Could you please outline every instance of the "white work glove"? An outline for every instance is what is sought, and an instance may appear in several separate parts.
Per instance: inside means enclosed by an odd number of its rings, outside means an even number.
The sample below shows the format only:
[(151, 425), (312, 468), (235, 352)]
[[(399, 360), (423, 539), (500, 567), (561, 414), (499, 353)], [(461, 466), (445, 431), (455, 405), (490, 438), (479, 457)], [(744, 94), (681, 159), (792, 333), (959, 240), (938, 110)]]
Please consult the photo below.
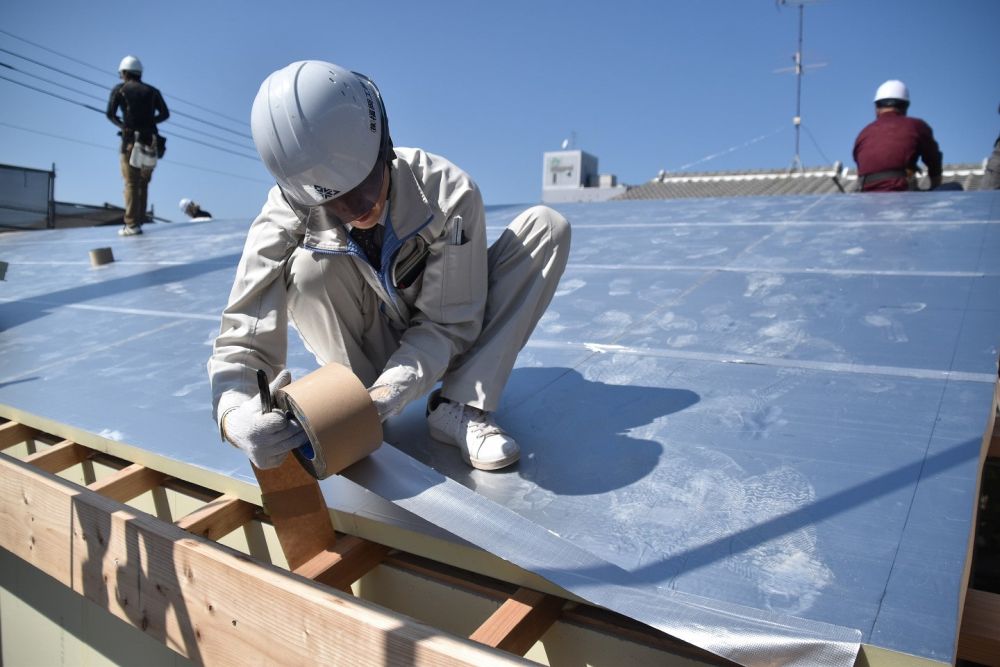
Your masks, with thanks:
[[(274, 468), (280, 465), (289, 452), (308, 443), (308, 436), (299, 424), (293, 419), (287, 417), (281, 410), (275, 409), (267, 413), (262, 412), (260, 395), (247, 400), (237, 407), (225, 413), (222, 422), (222, 431), (225, 438), (232, 444), (243, 451), (257, 468), (263, 469)], [(270, 384), (269, 389), (272, 396), (281, 388), (290, 383), (290, 372), (283, 369)]]
[(401, 394), (396, 386), (392, 384), (377, 384), (368, 389), (369, 395), (375, 405), (377, 411), (381, 422), (401, 412), (405, 405)]

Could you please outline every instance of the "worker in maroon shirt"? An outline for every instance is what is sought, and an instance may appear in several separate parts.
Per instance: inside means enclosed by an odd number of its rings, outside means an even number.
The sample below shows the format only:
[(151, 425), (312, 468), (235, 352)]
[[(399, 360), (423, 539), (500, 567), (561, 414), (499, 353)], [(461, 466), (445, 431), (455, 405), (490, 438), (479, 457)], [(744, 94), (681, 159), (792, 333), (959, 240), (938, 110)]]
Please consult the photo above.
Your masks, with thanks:
[(855, 141), (853, 153), (857, 165), (860, 188), (863, 192), (883, 192), (916, 190), (917, 158), (922, 159), (929, 175), (931, 190), (941, 185), (943, 158), (930, 126), (922, 120), (906, 116), (910, 101), (908, 91), (903, 81), (889, 80), (878, 87), (874, 100), (877, 119), (862, 130)]

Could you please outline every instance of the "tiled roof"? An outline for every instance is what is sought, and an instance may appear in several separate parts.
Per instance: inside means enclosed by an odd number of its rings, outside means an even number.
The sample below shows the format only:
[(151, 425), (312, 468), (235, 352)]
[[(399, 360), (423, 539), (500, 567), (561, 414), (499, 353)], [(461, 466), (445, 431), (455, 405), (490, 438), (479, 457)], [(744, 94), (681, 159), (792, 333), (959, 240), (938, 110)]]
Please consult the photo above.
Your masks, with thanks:
[[(630, 187), (626, 192), (613, 198), (618, 200), (631, 199), (654, 199), (823, 194), (840, 192), (834, 177), (836, 170), (832, 167), (810, 167), (801, 171), (779, 170), (758, 170), (663, 174), (644, 184)], [(944, 166), (942, 189), (953, 190), (979, 190), (984, 168), (981, 164), (965, 163)], [(848, 193), (857, 189), (857, 175), (855, 170), (844, 170), (839, 177), (840, 184)], [(929, 184), (925, 175), (920, 182), (921, 188), (926, 189)]]

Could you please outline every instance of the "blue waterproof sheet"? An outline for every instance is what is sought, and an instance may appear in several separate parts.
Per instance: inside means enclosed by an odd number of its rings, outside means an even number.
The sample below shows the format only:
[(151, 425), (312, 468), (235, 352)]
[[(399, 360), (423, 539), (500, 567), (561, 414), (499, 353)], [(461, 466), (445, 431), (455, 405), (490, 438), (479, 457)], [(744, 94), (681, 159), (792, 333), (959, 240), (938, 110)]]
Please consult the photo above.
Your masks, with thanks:
[[(993, 400), (1000, 338), (1000, 195), (992, 193), (907, 193), (903, 194), (594, 203), (558, 207), (574, 224), (572, 257), (554, 301), (519, 357), (496, 418), (522, 444), (522, 461), (508, 472), (488, 473), (468, 469), (453, 450), (428, 438), (421, 405), (413, 405), (386, 427), (386, 441), (459, 482), (628, 573), (630, 585), (661, 588), (741, 606), (860, 630), (865, 643), (946, 663), (954, 654), (982, 441)], [(249, 221), (149, 225), (142, 237), (119, 239), (113, 227), (0, 234), (0, 259), (11, 265), (0, 287), (0, 411), (5, 405), (239, 479), (254, 479), (241, 453), (218, 442), (205, 368)], [(364, 493), (345, 479), (323, 482), (328, 501), (337, 509), (434, 533), (435, 528)], [(316, 367), (292, 331), (289, 365), (296, 377)], [(489, 237), (496, 238), (521, 207), (489, 208)], [(100, 246), (112, 246), (116, 262), (93, 269), (86, 253)]]

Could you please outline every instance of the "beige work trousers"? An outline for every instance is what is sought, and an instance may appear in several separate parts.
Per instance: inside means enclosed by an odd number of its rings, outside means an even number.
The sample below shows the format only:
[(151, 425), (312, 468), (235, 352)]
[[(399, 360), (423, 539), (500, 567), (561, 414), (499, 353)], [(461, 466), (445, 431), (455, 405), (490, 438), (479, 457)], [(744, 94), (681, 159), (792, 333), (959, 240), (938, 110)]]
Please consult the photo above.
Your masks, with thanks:
[[(543, 206), (535, 206), (516, 217), (488, 250), (488, 291), (482, 331), (471, 349), (453, 360), (442, 379), (443, 397), (488, 411), (495, 411), (517, 357), (551, 300), (567, 262), (570, 246), (570, 225), (558, 212)], [(327, 363), (333, 361), (349, 366), (367, 387), (372, 385), (399, 344), (402, 332), (396, 331), (380, 313), (377, 295), (365, 282), (353, 260), (347, 256), (328, 256), (326, 261), (315, 261), (309, 249), (297, 248), (288, 264), (291, 276), (286, 284), (326, 284), (325, 294), (303, 294), (297, 290), (289, 292), (289, 311), (307, 347)]]
[(145, 221), (147, 209), (148, 185), (152, 176), (152, 169), (141, 169), (133, 167), (129, 164), (129, 157), (133, 146), (129, 144), (126, 151), (120, 155), (120, 163), (121, 171), (124, 182), (124, 196), (125, 208), (124, 221), (126, 226), (131, 227), (141, 226)]

